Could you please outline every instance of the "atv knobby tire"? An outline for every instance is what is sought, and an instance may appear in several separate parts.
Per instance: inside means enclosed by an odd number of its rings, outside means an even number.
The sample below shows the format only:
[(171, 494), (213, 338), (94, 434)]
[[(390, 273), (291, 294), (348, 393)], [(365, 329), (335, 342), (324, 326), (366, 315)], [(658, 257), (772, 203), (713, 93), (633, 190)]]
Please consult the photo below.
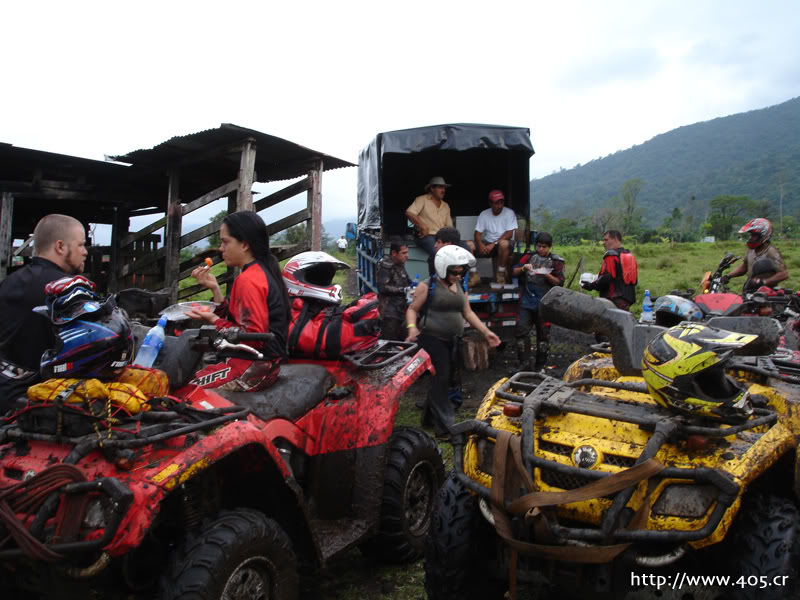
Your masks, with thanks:
[(488, 562), (497, 543), (497, 536), (480, 512), (477, 498), (470, 494), (451, 471), (439, 492), (430, 528), (425, 544), (425, 589), (429, 600), (488, 600), (503, 599), (507, 583), (490, 578)]
[(422, 556), (425, 537), (428, 532), (437, 492), (444, 478), (444, 467), (440, 451), (434, 440), (423, 431), (407, 427), (400, 427), (395, 430), (390, 439), (385, 474), (378, 535), (364, 544), (363, 548), (369, 555), (390, 563), (412, 562)]
[(184, 543), (183, 547), (174, 552), (161, 579), (159, 600), (296, 600), (298, 593), (298, 574), (296, 558), (289, 538), (277, 522), (256, 511), (247, 509), (222, 512), (219, 518), (194, 538)]
[[(728, 549), (730, 553), (724, 559), (728, 564), (732, 585), (739, 577), (760, 583), (753, 585), (736, 586), (729, 589), (734, 600), (787, 600), (795, 597), (800, 557), (800, 512), (794, 502), (787, 499), (765, 494), (752, 494), (745, 497), (735, 519)], [(789, 576), (781, 582), (785, 585), (775, 585), (775, 576)], [(762, 588), (760, 581), (766, 581), (768, 585)]]

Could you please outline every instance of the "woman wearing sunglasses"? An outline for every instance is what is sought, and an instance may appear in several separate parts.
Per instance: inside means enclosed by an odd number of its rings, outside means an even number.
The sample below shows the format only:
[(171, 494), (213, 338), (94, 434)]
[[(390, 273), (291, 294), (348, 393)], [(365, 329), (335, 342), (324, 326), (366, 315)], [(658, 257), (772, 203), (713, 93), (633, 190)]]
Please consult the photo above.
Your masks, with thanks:
[(408, 336), (406, 341), (417, 342), (430, 356), (436, 372), (427, 395), (422, 424), (433, 426), (437, 437), (444, 439), (449, 436), (449, 426), (455, 422), (455, 406), (448, 394), (451, 375), (458, 365), (454, 362), (458, 359), (456, 349), (463, 331), (465, 321), (484, 336), (492, 348), (500, 344), (498, 336), (486, 327), (472, 310), (461, 283), (462, 278), (467, 271), (476, 264), (476, 258), (460, 246), (451, 245), (439, 248), (434, 259), (435, 275), (416, 286), (414, 297), (406, 313)]

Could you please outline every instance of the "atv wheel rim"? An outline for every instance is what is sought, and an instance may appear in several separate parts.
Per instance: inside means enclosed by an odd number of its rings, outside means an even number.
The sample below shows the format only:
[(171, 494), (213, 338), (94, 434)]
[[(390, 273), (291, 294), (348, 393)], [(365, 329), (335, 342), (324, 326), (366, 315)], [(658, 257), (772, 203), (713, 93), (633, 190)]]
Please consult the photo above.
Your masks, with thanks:
[(223, 590), (221, 600), (268, 600), (271, 596), (271, 581), (269, 563), (264, 557), (252, 557), (241, 563), (228, 579)]
[(432, 465), (427, 462), (417, 463), (407, 477), (404, 496), (404, 504), (406, 524), (409, 533), (415, 536), (425, 536), (431, 516), (433, 496), (435, 485), (435, 475)]

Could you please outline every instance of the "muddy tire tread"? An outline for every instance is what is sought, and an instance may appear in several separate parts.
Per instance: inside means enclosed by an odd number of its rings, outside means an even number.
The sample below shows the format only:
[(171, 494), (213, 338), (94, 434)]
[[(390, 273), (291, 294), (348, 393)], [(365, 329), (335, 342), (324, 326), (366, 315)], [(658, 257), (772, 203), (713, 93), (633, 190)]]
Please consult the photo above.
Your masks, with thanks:
[(456, 478), (452, 470), (440, 490), (429, 531), (425, 543), (425, 589), (429, 600), (498, 600), (504, 597), (506, 586), (504, 582), (490, 579), (480, 551), (494, 542), (480, 530), (482, 524), (477, 501)]
[(795, 597), (800, 556), (800, 513), (795, 503), (787, 499), (765, 494), (752, 494), (745, 497), (735, 519), (729, 547), (734, 552), (733, 568), (731, 572), (732, 584), (741, 575), (746, 579), (750, 576), (767, 576), (769, 582), (777, 575), (789, 575), (785, 587), (772, 586), (761, 589), (757, 586), (731, 587), (734, 600), (787, 600)]
[(225, 511), (199, 535), (173, 551), (161, 580), (158, 600), (219, 600), (221, 582), (227, 579), (225, 566), (242, 546), (257, 546), (273, 563), (278, 572), (276, 578), (279, 582), (277, 597), (281, 600), (296, 600), (298, 592), (298, 577), (297, 562), (290, 539), (276, 521), (255, 510), (240, 508), (232, 511)]
[(423, 552), (425, 535), (413, 540), (406, 530), (403, 502), (405, 484), (412, 467), (422, 461), (427, 461), (432, 466), (435, 479), (434, 487), (431, 491), (431, 505), (435, 502), (436, 494), (444, 478), (444, 465), (436, 442), (423, 431), (410, 427), (397, 427), (391, 436), (385, 470), (380, 522), (378, 535), (364, 544), (363, 548), (371, 555), (384, 562), (397, 564), (411, 562), (420, 558)]

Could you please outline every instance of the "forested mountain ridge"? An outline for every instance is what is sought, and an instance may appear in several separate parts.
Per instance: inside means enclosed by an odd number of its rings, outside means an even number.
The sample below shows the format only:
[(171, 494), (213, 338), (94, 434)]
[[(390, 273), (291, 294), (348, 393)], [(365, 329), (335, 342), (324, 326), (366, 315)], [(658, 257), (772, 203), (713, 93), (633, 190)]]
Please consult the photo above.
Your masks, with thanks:
[(719, 195), (749, 196), (753, 200), (768, 200), (773, 218), (778, 215), (782, 186), (784, 215), (796, 215), (800, 209), (800, 97), (777, 105), (681, 127), (657, 136), (638, 146), (530, 182), (532, 209), (543, 204), (555, 218), (583, 219), (620, 194), (624, 182), (637, 177), (645, 182), (636, 202), (646, 223), (657, 227), (676, 207), (699, 222), (705, 219), (710, 200)]

